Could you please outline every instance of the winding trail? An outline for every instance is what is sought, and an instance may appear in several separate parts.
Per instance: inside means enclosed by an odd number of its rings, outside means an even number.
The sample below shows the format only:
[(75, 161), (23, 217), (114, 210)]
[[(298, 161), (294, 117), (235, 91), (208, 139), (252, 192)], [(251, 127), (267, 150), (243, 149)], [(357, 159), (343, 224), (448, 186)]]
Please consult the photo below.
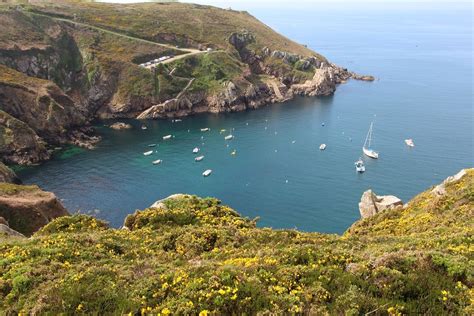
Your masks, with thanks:
[(177, 48), (173, 45), (155, 42), (141, 38), (128, 35), (96, 26), (85, 23), (80, 22), (69, 19), (56, 17), (46, 14), (35, 12), (27, 12), (33, 15), (45, 17), (58, 21), (69, 23), (80, 26), (92, 29), (109, 34), (125, 38), (136, 41), (158, 46), (169, 49), (172, 49), (176, 51), (184, 52), (184, 54), (177, 55), (161, 63), (167, 64), (186, 57), (203, 53), (207, 53), (207, 51), (202, 51), (197, 49), (189, 48)]

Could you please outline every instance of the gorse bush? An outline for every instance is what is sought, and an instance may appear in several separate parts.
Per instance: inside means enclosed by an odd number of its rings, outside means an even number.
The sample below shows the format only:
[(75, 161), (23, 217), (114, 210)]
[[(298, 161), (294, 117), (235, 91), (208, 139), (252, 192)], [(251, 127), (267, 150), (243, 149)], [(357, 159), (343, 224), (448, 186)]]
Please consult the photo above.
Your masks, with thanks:
[(439, 197), (427, 191), (414, 198), (403, 210), (389, 211), (355, 223), (343, 236), (256, 227), (255, 221), (241, 217), (233, 210), (216, 199), (181, 196), (162, 202), (158, 208), (150, 208), (127, 217), (124, 229), (111, 229), (104, 222), (85, 215), (77, 215), (56, 219), (29, 239), (3, 239), (0, 243), (0, 314), (34, 313), (39, 314), (130, 314), (134, 315), (229, 314), (303, 314), (316, 315), (333, 314), (357, 315), (369, 313), (377, 315), (441, 315), (445, 314), (466, 315), (473, 313), (473, 201), (472, 196), (474, 173), (470, 171), (459, 181), (447, 185), (447, 194)]

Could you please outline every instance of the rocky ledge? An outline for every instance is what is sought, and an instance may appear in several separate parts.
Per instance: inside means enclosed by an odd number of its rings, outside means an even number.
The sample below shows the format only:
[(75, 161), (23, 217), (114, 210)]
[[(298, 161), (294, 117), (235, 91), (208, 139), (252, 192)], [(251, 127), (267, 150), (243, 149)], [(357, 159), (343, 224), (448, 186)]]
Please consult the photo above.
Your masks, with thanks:
[(35, 232), (55, 218), (68, 215), (70, 215), (53, 193), (42, 191), (38, 186), (27, 186), (4, 183), (0, 183), (0, 215), (8, 225), (12, 229), (26, 236), (30, 236)]

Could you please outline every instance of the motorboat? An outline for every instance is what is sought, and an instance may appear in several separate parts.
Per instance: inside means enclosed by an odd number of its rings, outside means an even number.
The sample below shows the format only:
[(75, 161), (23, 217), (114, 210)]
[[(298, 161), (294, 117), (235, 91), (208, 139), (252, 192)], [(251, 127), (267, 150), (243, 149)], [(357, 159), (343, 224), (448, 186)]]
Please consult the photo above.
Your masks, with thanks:
[(406, 139), (404, 140), (406, 145), (410, 147), (414, 147), (415, 146), (413, 140), (414, 139)]
[(144, 156), (148, 156), (153, 154), (153, 150), (149, 151), (143, 153)]
[(205, 177), (208, 177), (212, 172), (212, 170), (210, 169), (206, 170), (201, 174)]
[(322, 143), (319, 147), (320, 150), (325, 150), (327, 146), (327, 145), (323, 143), (323, 145)]
[(168, 140), (172, 138), (172, 135), (165, 135), (167, 136), (163, 136), (163, 140)]
[(361, 173), (365, 172), (365, 166), (363, 161), (360, 157), (359, 160), (355, 162), (355, 167), (357, 172)]
[(199, 152), (201, 150), (197, 147), (196, 146), (193, 150), (193, 154), (194, 152), (195, 154)]
[(204, 158), (204, 156), (199, 156), (195, 158), (195, 161), (198, 162), (202, 161)]
[(157, 165), (162, 163), (162, 161), (163, 160), (159, 159), (152, 162), (153, 165)]
[(235, 137), (231, 134), (228, 134), (230, 135), (225, 136), (225, 140), (230, 140), (234, 138)]

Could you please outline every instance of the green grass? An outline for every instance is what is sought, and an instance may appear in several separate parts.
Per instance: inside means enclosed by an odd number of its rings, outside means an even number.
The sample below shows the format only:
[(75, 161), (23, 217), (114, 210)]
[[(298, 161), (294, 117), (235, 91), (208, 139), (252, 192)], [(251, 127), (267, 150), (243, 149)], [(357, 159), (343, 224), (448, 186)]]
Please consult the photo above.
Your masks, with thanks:
[(468, 176), (456, 183), (449, 184), (447, 196), (435, 197), (427, 191), (416, 197), (404, 211), (390, 211), (358, 222), (342, 236), (263, 228), (257, 228), (254, 221), (243, 217), (216, 199), (189, 196), (165, 202), (167, 209), (147, 209), (128, 216), (125, 223), (129, 230), (108, 228), (104, 222), (85, 215), (57, 218), (29, 239), (8, 239), (0, 242), (0, 310), (4, 313), (35, 313), (163, 314), (251, 314), (262, 313), (285, 314), (335, 314), (358, 315), (372, 312), (379, 315), (421, 314), (430, 315), (455, 314), (472, 314), (473, 280), (473, 186), (474, 172), (470, 171)]

